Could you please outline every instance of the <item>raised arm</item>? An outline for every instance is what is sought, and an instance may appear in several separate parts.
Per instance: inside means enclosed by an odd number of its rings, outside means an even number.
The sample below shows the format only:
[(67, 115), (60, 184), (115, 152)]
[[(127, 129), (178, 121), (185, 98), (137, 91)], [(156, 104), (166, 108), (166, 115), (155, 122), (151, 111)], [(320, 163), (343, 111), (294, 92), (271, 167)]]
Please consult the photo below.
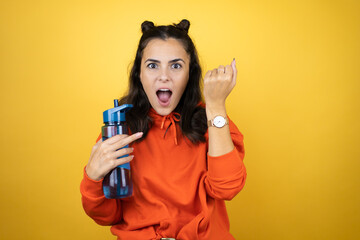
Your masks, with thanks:
[[(227, 114), (226, 113), (225, 102), (227, 97), (235, 86), (236, 82), (237, 73), (235, 59), (234, 59), (231, 64), (224, 67), (222, 65), (218, 68), (207, 72), (204, 78), (204, 94), (206, 105), (206, 111), (207, 119), (212, 121), (217, 116), (221, 116), (226, 118)], [(208, 127), (209, 141), (209, 148), (208, 152), (210, 156), (220, 156), (224, 154), (228, 153), (234, 149), (234, 145), (230, 135), (229, 124), (227, 124), (220, 128), (213, 126)], [(224, 120), (228, 122), (228, 118)]]
[[(225, 66), (219, 66), (219, 68), (207, 72), (204, 79), (204, 94), (206, 105), (206, 110), (207, 118), (210, 122), (208, 130), (208, 172), (205, 180), (205, 184), (208, 194), (214, 198), (228, 200), (232, 199), (244, 186), (246, 177), (246, 170), (242, 160), (244, 156), (243, 136), (232, 121), (227, 118), (225, 103), (227, 97), (235, 86), (237, 74), (235, 59), (230, 65)], [(220, 120), (225, 117), (225, 125), (221, 124), (221, 120), (217, 123), (217, 116), (221, 116)]]

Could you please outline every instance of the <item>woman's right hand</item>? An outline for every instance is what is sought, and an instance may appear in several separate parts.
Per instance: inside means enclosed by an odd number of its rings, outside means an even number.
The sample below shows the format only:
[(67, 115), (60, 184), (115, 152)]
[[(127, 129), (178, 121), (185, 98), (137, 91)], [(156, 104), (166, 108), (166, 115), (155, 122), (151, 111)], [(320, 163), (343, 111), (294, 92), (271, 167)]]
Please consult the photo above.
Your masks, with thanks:
[[(120, 165), (131, 161), (134, 156), (130, 155), (126, 157), (122, 157), (122, 156), (133, 153), (133, 148), (124, 148), (125, 146), (138, 139), (142, 137), (143, 133), (139, 132), (132, 135), (116, 135), (104, 141), (100, 140), (93, 146), (89, 161), (85, 169), (86, 173), (88, 177), (96, 181), (98, 181), (105, 177), (106, 174), (116, 167)], [(122, 158), (117, 159), (121, 156)]]

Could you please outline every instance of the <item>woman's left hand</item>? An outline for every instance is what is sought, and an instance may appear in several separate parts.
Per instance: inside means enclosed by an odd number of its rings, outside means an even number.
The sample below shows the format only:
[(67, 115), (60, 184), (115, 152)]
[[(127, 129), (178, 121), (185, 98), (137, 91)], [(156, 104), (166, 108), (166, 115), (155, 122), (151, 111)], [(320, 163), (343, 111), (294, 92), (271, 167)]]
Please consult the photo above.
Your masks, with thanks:
[(214, 106), (216, 107), (221, 106), (225, 106), (225, 101), (227, 97), (230, 93), (236, 84), (237, 72), (235, 58), (231, 63), (231, 65), (226, 65), (225, 67), (222, 65), (215, 69), (209, 71), (205, 74), (204, 81), (204, 95), (205, 101), (207, 106)]

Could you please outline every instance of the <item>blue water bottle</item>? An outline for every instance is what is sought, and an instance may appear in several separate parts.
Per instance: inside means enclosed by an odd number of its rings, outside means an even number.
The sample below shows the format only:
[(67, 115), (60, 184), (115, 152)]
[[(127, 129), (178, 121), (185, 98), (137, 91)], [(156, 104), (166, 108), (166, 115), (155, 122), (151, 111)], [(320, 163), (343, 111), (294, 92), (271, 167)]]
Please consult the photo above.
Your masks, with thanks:
[[(105, 197), (110, 199), (119, 198), (123, 198), (128, 197), (132, 195), (133, 189), (131, 177), (130, 164), (126, 162), (125, 164), (118, 166), (111, 171), (104, 177), (103, 184), (103, 190)], [(120, 134), (128, 134), (128, 131), (125, 119), (125, 114), (129, 109), (133, 107), (131, 104), (125, 104), (118, 107), (118, 102), (115, 98), (114, 103), (114, 108), (109, 109), (103, 112), (103, 120), (105, 125), (102, 128), (102, 140), (104, 141), (109, 138), (115, 135)], [(125, 157), (129, 155), (125, 155), (121, 157)]]

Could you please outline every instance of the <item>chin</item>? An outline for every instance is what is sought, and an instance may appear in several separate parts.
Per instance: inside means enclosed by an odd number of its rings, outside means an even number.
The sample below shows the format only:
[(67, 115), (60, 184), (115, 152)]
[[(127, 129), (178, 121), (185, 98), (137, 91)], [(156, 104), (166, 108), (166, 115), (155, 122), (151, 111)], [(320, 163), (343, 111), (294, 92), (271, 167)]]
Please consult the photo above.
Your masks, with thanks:
[(160, 107), (153, 107), (154, 109), (159, 115), (164, 116), (168, 115), (175, 109), (170, 108), (166, 107), (168, 108)]

